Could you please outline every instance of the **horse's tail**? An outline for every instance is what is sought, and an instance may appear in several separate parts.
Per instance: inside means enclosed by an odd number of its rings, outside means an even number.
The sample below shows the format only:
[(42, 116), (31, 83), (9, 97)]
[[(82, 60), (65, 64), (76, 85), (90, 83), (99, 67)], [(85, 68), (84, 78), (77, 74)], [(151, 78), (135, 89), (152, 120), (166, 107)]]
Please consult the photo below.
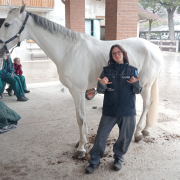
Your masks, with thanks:
[(151, 88), (151, 95), (152, 103), (146, 116), (146, 124), (148, 127), (155, 126), (157, 124), (158, 116), (158, 111), (159, 95), (158, 80), (158, 76), (157, 76)]

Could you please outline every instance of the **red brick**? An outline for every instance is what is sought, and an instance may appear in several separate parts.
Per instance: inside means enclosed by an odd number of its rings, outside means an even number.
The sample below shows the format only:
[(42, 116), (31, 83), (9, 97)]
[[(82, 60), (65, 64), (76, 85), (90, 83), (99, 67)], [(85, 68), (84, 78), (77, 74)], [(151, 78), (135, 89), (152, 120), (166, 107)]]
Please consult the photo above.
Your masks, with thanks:
[(80, 32), (85, 33), (85, 0), (66, 0), (65, 3), (65, 11), (66, 23), (66, 27), (74, 31), (76, 31)]
[(137, 36), (137, 32), (138, 12), (138, 0), (106, 0), (106, 12), (105, 10), (106, 16), (106, 24), (105, 35), (105, 39), (108, 40), (122, 39), (130, 37), (135, 37)]

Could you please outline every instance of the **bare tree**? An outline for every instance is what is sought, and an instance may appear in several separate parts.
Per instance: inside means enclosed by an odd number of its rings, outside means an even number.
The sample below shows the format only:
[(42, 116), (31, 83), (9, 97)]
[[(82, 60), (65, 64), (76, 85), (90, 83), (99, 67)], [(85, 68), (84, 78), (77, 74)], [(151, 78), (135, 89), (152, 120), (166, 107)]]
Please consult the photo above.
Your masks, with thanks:
[(165, 8), (167, 12), (168, 16), (168, 20), (169, 34), (170, 39), (173, 40), (175, 39), (174, 27), (173, 16), (175, 11), (177, 10), (177, 13), (180, 13), (180, 0), (139, 0), (140, 4), (144, 7), (149, 8), (147, 7), (152, 8), (154, 7), (153, 4), (157, 7)]

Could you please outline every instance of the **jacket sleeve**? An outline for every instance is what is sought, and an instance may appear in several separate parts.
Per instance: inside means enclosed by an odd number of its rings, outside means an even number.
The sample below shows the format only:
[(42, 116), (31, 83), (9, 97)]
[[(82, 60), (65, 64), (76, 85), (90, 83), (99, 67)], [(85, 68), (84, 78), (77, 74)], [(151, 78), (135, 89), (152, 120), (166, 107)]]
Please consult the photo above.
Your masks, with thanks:
[(3, 60), (4, 59), (0, 58), (0, 70), (2, 70), (3, 64)]
[[(107, 88), (107, 85), (103, 85), (100, 81), (98, 81), (97, 86), (97, 92), (100, 94), (104, 94)], [(103, 71), (100, 76), (101, 79), (104, 78), (104, 71)]]
[(2, 74), (3, 64), (3, 59), (1, 57), (0, 62), (0, 78)]
[(133, 91), (134, 94), (139, 94), (140, 92), (141, 94), (142, 88), (139, 81), (136, 81), (138, 82), (132, 83)]
[(21, 70), (20, 65), (22, 67), (20, 63), (19, 68), (19, 75), (22, 75), (23, 73), (22, 68)]
[(9, 72), (11, 76), (12, 72), (14, 75), (14, 66), (12, 62), (11, 58), (9, 58), (10, 64), (10, 71)]
[(3, 63), (2, 70), (0, 70), (0, 75), (2, 75), (6, 73), (5, 66), (5, 61), (3, 57)]
[[(141, 93), (142, 89), (141, 84), (140, 86), (140, 81), (136, 81), (138, 82), (132, 83), (133, 92), (134, 94), (138, 94)], [(136, 69), (135, 72), (135, 73), (134, 77), (137, 78), (138, 77), (138, 73)]]

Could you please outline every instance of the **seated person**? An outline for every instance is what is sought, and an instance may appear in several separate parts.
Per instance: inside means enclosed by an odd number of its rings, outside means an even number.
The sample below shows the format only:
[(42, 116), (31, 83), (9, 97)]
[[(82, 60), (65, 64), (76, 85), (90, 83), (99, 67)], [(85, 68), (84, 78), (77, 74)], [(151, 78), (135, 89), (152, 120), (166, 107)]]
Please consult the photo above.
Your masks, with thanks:
[[(23, 89), (25, 93), (29, 93), (31, 91), (27, 90), (25, 78), (22, 74), (23, 74), (22, 67), (21, 63), (19, 58), (15, 57), (17, 58), (14, 58), (14, 64), (13, 62), (15, 72), (14, 70), (14, 72), (19, 78), (21, 82)], [(11, 86), (7, 89), (6, 90), (11, 97), (12, 94), (12, 90)]]
[(17, 127), (18, 120), (22, 119), (21, 118), (16, 112), (8, 107), (4, 102), (0, 102), (0, 134), (3, 133), (4, 133), (13, 129)]
[(29, 99), (24, 96), (25, 93), (21, 84), (21, 82), (19, 78), (14, 72), (14, 68), (13, 64), (11, 60), (11, 58), (8, 54), (4, 59), (3, 57), (3, 66), (1, 71), (0, 69), (0, 76), (1, 80), (9, 84), (10, 84), (11, 87), (14, 91), (18, 101), (26, 101)]

